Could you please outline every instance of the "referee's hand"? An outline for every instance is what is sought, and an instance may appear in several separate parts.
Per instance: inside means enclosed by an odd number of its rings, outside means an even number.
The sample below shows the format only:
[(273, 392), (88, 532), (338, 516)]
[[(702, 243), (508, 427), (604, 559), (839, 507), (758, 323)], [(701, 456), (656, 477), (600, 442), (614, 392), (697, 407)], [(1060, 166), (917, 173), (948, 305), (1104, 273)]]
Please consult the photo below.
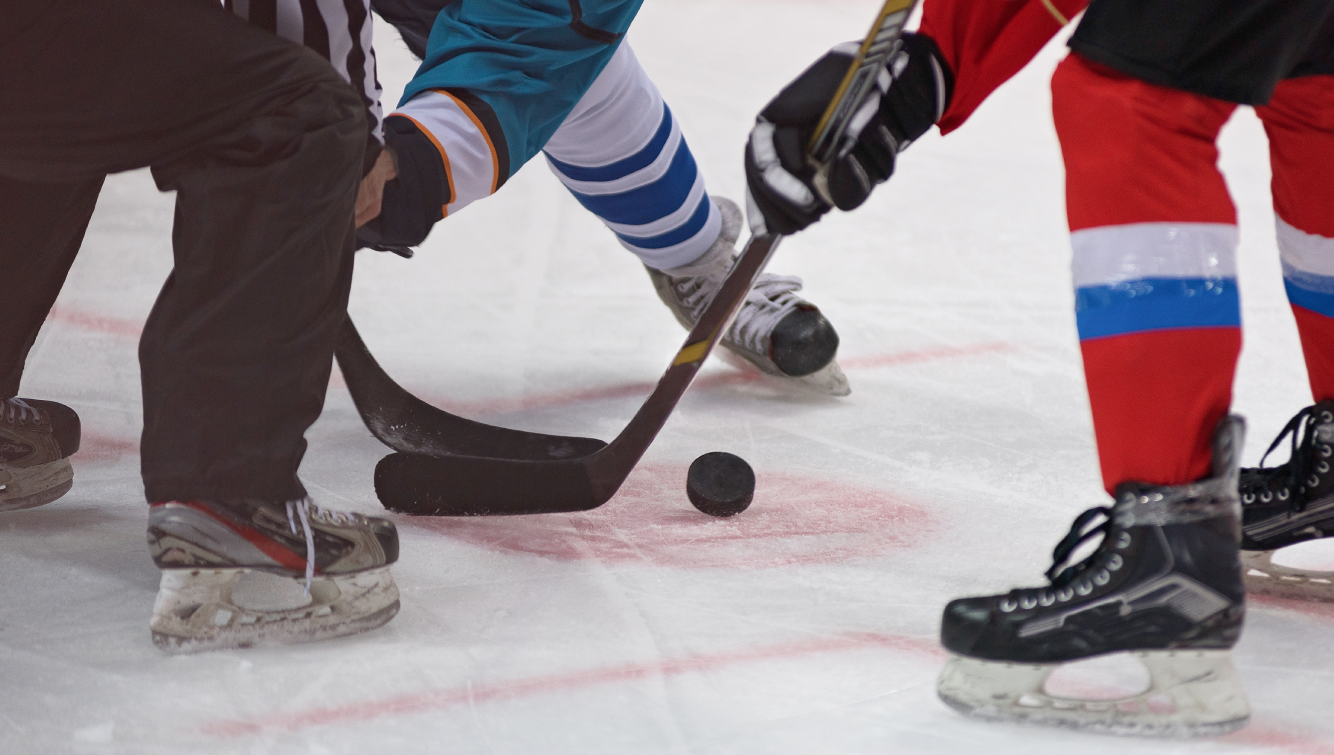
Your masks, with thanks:
[(371, 170), (361, 181), (355, 205), (355, 227), (359, 228), (380, 215), (385, 183), (396, 178), (396, 173), (390, 152), (386, 149), (379, 154)]

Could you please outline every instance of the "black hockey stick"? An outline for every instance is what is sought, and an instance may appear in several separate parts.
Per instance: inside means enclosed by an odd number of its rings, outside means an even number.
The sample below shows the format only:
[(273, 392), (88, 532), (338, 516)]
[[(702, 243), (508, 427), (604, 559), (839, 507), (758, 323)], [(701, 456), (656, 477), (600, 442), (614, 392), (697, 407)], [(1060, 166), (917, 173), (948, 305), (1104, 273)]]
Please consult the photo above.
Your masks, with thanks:
[[(396, 453), (382, 459), (375, 472), (376, 494), (389, 510), (421, 515), (496, 515), (585, 511), (601, 505), (612, 497), (656, 436), (747, 295), (782, 237), (762, 234), (751, 239), (721, 287), (688, 335), (685, 345), (630, 423), (609, 445), (585, 456), (563, 459), (486, 458), (476, 455), (429, 456), (418, 453)], [(822, 166), (852, 147), (845, 135), (849, 121), (872, 86), (876, 76), (898, 48), (902, 28), (917, 0), (887, 0), (818, 127), (811, 143), (811, 153)]]
[(613, 496), (660, 430), (754, 284), (781, 237), (770, 234), (752, 238), (654, 390), (630, 422), (610, 444), (590, 454), (576, 458), (537, 460), (456, 455), (440, 456), (396, 452), (379, 461), (375, 474), (375, 488), (382, 503), (390, 510), (408, 514), (446, 516), (532, 514), (583, 511), (598, 507)]
[(374, 436), (386, 445), (400, 452), (433, 455), (463, 455), (536, 460), (574, 458), (589, 455), (605, 447), (606, 442), (589, 438), (547, 435), (497, 427), (456, 416), (428, 404), (402, 388), (381, 368), (365, 345), (349, 316), (345, 322), (335, 353), (354, 403), (363, 421)]

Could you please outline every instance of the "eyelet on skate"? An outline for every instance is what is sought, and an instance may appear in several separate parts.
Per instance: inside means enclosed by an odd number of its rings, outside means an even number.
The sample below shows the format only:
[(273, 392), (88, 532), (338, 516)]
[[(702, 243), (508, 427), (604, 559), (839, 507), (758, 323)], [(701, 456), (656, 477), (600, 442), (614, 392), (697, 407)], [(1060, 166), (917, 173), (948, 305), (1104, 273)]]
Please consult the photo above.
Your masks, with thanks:
[(1106, 585), (1110, 580), (1110, 573), (1105, 569), (1101, 569), (1093, 576), (1093, 582), (1100, 586)]
[(1124, 562), (1122, 558), (1119, 554), (1112, 554), (1107, 562), (1107, 569), (1113, 572), (1119, 570), (1122, 566)]
[(1327, 472), (1331, 469), (1328, 463), (1324, 461), (1319, 461), (1316, 466), (1317, 472), (1322, 474)]
[(1020, 607), (1026, 610), (1036, 607), (1038, 603), (1037, 599), (1031, 596), (1025, 596), (1019, 600)]
[(1115, 548), (1122, 549), (1128, 548), (1131, 543), (1131, 537), (1128, 532), (1123, 532), (1118, 535), (1118, 537)]
[(1321, 419), (1322, 423), (1326, 424), (1334, 422), (1334, 414), (1332, 414), (1328, 411), (1322, 411), (1321, 415)]
[(1324, 444), (1320, 444), (1320, 452), (1322, 456), (1328, 458), (1332, 455), (1334, 455), (1334, 446)]
[(1319, 485), (1320, 480), (1316, 475), (1312, 474), (1306, 481), (1307, 485), (1313, 488)]
[(1250, 493), (1246, 493), (1242, 495), (1242, 501), (1247, 504), (1254, 503), (1256, 499), (1254, 494)]
[(1291, 497), (1291, 493), (1288, 489), (1284, 488), (1277, 493), (1276, 496), (1279, 501), (1286, 501)]
[(1055, 597), (1050, 591), (1044, 591), (1039, 595), (1038, 604), (1043, 607), (1048, 607), (1052, 605), (1057, 601)]
[(1013, 612), (1019, 606), (1016, 602), (1009, 598), (1006, 598), (1001, 601), (998, 607), (1002, 612), (1007, 613)]
[(1273, 499), (1273, 494), (1267, 490), (1259, 496), (1259, 500), (1264, 503), (1270, 503)]
[(1066, 602), (1072, 599), (1075, 593), (1069, 588), (1062, 588), (1057, 591), (1057, 599), (1061, 602)]
[(1082, 581), (1075, 585), (1075, 592), (1082, 596), (1088, 596), (1093, 590), (1093, 586), (1090, 582)]

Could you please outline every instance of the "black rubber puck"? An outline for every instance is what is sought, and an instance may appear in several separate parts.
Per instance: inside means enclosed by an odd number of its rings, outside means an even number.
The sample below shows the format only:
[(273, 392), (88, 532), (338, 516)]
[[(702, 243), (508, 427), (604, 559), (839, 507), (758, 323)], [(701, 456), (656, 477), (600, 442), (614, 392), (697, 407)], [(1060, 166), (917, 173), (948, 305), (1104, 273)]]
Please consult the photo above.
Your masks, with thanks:
[(738, 456), (724, 452), (711, 452), (698, 457), (689, 467), (687, 478), (687, 493), (690, 501), (697, 509), (709, 515), (719, 517), (729, 517), (744, 511), (752, 502), (755, 485), (755, 475), (748, 463)]

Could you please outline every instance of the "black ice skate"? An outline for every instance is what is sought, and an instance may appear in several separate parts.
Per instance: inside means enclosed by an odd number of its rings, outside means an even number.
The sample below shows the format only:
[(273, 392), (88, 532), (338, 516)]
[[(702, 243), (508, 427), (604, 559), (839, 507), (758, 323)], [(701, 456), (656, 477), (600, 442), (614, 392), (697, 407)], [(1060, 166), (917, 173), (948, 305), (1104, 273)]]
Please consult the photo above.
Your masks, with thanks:
[[(1242, 444), (1243, 422), (1232, 416), (1221, 424), (1214, 441), (1214, 476), (1193, 484), (1165, 487), (1130, 482), (1119, 486), (1113, 508), (1094, 508), (1082, 514), (1055, 551), (1048, 587), (1013, 590), (1003, 595), (951, 601), (943, 614), (942, 642), (951, 655), (938, 684), (939, 695), (948, 705), (974, 717), (1122, 733), (1167, 736), (1217, 735), (1245, 726), (1249, 708), (1229, 655), (1239, 636), (1244, 614), (1244, 595), (1238, 558), (1238, 508), (1236, 456)], [(1093, 701), (1065, 698), (1044, 691), (1045, 680), (1063, 663), (1118, 652), (1133, 653), (1149, 671), (1152, 681), (1148, 690), (1119, 700)], [(1077, 547), (1100, 533), (1103, 537), (1095, 552), (1081, 562), (1061, 568)]]
[[(808, 390), (834, 396), (846, 396), (851, 392), (847, 379), (835, 360), (839, 339), (833, 327), (818, 309), (795, 294), (802, 286), (801, 278), (761, 273), (748, 297), (720, 342), (725, 348), (721, 355), (739, 357), (763, 372)], [(722, 217), (722, 231), (712, 247), (698, 260), (690, 265), (665, 271), (646, 268), (660, 298), (669, 308), (683, 327), (691, 328), (722, 283), (732, 265), (743, 220), (741, 210), (729, 199), (713, 197)]]
[[(388, 520), (322, 509), (306, 500), (283, 503), (242, 500), (224, 502), (175, 502), (152, 504), (147, 535), (152, 556), (163, 575), (150, 626), (155, 645), (171, 653), (317, 640), (362, 632), (386, 624), (399, 610), (399, 593), (388, 568), (399, 557), (396, 527)], [(297, 607), (263, 607), (236, 600), (232, 592), (246, 573), (256, 571), (289, 577), (306, 589)]]
[(0, 512), (36, 507), (49, 503), (61, 497), (71, 489), (73, 481), (73, 469), (67, 457), (78, 451), (81, 433), (79, 418), (73, 410), (59, 403), (31, 399), (11, 398), (0, 401)]
[[(1334, 474), (1330, 474), (1334, 452), (1334, 401), (1325, 401), (1299, 411), (1271, 445), (1257, 468), (1241, 470), (1240, 487), (1243, 521), (1242, 556), (1247, 590), (1256, 593), (1291, 598), (1334, 602), (1334, 572), (1302, 570), (1275, 564), (1272, 559), (1277, 550), (1293, 544), (1334, 534)], [(1288, 436), (1292, 439), (1289, 462), (1276, 467), (1264, 468), (1264, 459)]]

